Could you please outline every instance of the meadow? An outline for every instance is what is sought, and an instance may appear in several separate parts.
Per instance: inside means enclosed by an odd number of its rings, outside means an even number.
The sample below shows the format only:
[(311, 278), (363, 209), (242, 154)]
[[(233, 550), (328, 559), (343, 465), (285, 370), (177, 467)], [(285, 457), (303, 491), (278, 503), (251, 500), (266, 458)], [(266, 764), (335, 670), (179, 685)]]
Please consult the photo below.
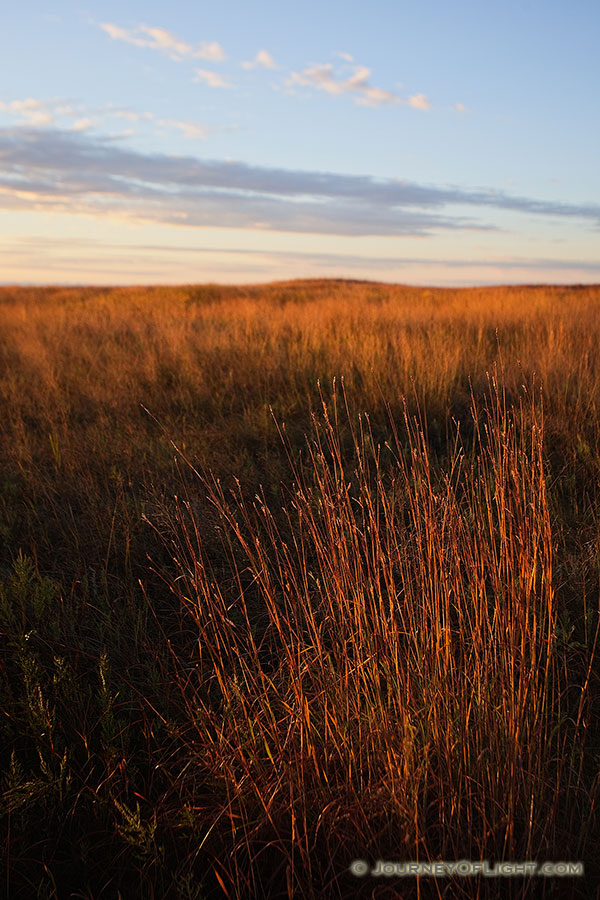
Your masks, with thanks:
[[(525, 286), (467, 289), (428, 289), (341, 280), (309, 280), (266, 285), (115, 288), (0, 288), (0, 766), (3, 867), (0, 891), (8, 898), (123, 898), (586, 897), (600, 896), (600, 647), (600, 286)], [(352, 861), (583, 861), (584, 877), (413, 878), (357, 877), (348, 870)]]

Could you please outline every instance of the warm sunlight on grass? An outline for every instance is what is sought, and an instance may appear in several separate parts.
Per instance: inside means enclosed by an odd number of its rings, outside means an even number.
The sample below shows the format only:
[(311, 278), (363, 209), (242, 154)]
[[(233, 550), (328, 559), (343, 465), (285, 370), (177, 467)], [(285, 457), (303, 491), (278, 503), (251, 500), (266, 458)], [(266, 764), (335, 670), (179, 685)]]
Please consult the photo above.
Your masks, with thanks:
[[(247, 287), (0, 289), (0, 385), (4, 465), (0, 477), (0, 531), (3, 546), (0, 596), (3, 816), (9, 896), (70, 897), (304, 898), (373, 896), (456, 897), (592, 896), (589, 879), (598, 876), (599, 669), (597, 656), (600, 564), (600, 287), (527, 287), (447, 290), (340, 281), (306, 281)], [(587, 878), (527, 879), (357, 879), (347, 869), (355, 860), (583, 860)]]

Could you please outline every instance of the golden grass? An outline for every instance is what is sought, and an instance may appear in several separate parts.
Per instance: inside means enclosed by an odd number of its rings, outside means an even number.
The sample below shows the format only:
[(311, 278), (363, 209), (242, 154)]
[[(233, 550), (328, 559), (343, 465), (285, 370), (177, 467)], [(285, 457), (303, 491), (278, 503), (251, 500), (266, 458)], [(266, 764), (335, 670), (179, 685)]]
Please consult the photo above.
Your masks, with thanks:
[[(95, 897), (118, 889), (130, 896), (329, 897), (370, 896), (378, 882), (348, 875), (351, 859), (583, 859), (593, 875), (597, 852), (598, 738), (598, 636), (600, 421), (600, 288), (533, 287), (427, 290), (368, 283), (309, 281), (240, 288), (0, 289), (0, 396), (6, 465), (0, 492), (0, 518), (7, 568), (21, 549), (37, 562), (18, 559), (0, 597), (7, 648), (3, 685), (12, 758), (5, 768), (11, 816), (21, 818), (8, 834), (15, 897), (25, 860), (37, 859), (47, 897), (72, 889), (61, 860), (81, 866), (83, 832), (97, 835), (85, 852)], [(501, 896), (553, 896), (552, 880), (504, 879)], [(34, 811), (42, 804), (64, 825), (35, 852)], [(498, 897), (498, 882), (454, 879), (451, 896)], [(400, 884), (404, 896), (442, 896), (446, 884), (423, 881)], [(590, 882), (572, 878), (559, 884), (564, 896), (589, 896)]]

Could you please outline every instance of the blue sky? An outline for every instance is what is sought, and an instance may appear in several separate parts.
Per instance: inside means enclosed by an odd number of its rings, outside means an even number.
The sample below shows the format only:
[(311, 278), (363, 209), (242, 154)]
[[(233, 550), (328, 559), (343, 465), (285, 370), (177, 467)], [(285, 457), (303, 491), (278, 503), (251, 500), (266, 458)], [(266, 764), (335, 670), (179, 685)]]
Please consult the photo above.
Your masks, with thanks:
[(0, 85), (0, 281), (4, 283), (125, 283), (253, 282), (298, 277), (352, 277), (431, 285), (600, 281), (600, 118), (598, 114), (600, 6), (593, 0), (535, 0), (492, 4), (479, 2), (314, 2), (126, 3), (24, 2), (4, 12), (0, 44), (4, 72)]

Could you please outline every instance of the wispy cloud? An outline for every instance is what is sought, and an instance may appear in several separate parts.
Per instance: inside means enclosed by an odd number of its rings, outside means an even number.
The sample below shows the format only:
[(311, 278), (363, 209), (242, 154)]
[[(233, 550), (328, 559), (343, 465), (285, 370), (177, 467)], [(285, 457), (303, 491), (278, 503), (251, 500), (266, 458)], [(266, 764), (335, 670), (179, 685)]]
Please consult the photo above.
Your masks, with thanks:
[(426, 110), (430, 109), (431, 105), (427, 98), (421, 93), (408, 97), (408, 105), (414, 108), (419, 109)]
[(99, 27), (114, 40), (119, 40), (135, 46), (157, 50), (175, 60), (192, 59), (203, 59), (215, 62), (221, 61), (227, 58), (219, 42), (202, 42), (198, 44), (191, 44), (176, 37), (165, 29), (158, 27), (151, 27), (141, 23), (137, 28), (128, 30), (111, 23), (101, 23)]
[(210, 132), (210, 128), (191, 121), (169, 120), (158, 120), (159, 125), (173, 128), (181, 132), (185, 138), (192, 139), (205, 139)]
[[(587, 203), (573, 204), (537, 200), (494, 191), (423, 185), (406, 181), (322, 172), (293, 171), (248, 165), (240, 162), (205, 160), (192, 156), (172, 156), (140, 153), (83, 132), (23, 128), (0, 130), (0, 206), (6, 209), (27, 208), (120, 215), (193, 226), (231, 227), (345, 235), (425, 235), (452, 229), (494, 230), (494, 223), (482, 217), (494, 210), (507, 210), (524, 214), (585, 220), (600, 227), (600, 205)], [(474, 215), (458, 214), (456, 207), (471, 209)]]
[[(89, 108), (82, 104), (71, 104), (60, 98), (44, 99), (27, 98), (10, 102), (0, 101), (0, 111), (6, 112), (26, 127), (65, 127), (68, 131), (77, 132), (89, 131), (114, 118), (123, 119), (136, 124), (145, 123), (152, 123), (162, 129), (171, 129), (180, 132), (185, 138), (196, 139), (205, 139), (211, 130), (210, 126), (190, 120), (158, 119), (154, 113), (146, 111), (136, 111), (111, 105)], [(134, 132), (125, 133), (121, 132), (120, 136), (131, 136)]]
[[(345, 77), (339, 74), (332, 63), (312, 64), (300, 72), (292, 72), (286, 82), (289, 87), (306, 87), (325, 92), (335, 96), (350, 94), (356, 104), (375, 107), (385, 104), (402, 104), (425, 110), (430, 108), (430, 103), (422, 93), (409, 97), (405, 97), (393, 91), (381, 89), (373, 86), (370, 81), (371, 71), (368, 67), (354, 64), (350, 67), (353, 71)], [(347, 54), (337, 54), (346, 59), (353, 59)]]
[(83, 117), (75, 120), (71, 126), (70, 125), (70, 130), (75, 132), (86, 131), (93, 127), (96, 123), (94, 119), (87, 117)]
[(36, 127), (53, 124), (54, 119), (45, 102), (39, 99), (32, 98), (28, 98), (23, 100), (17, 100), (7, 103), (1, 103), (0, 108), (16, 116), (29, 126)]
[(246, 61), (242, 63), (242, 67), (248, 70), (257, 68), (261, 68), (274, 70), (278, 68), (278, 67), (270, 53), (262, 48), (251, 61)]
[(161, 129), (170, 129), (180, 132), (186, 139), (204, 139), (213, 131), (209, 125), (191, 120), (163, 119), (157, 117), (154, 113), (146, 111), (142, 112), (135, 111), (125, 108), (119, 108), (109, 107), (104, 110), (107, 117), (113, 117), (122, 118), (137, 124), (146, 122), (152, 123)]
[(232, 85), (228, 82), (219, 74), (213, 71), (202, 69), (196, 69), (193, 81), (197, 82), (201, 82), (212, 88), (230, 88)]

